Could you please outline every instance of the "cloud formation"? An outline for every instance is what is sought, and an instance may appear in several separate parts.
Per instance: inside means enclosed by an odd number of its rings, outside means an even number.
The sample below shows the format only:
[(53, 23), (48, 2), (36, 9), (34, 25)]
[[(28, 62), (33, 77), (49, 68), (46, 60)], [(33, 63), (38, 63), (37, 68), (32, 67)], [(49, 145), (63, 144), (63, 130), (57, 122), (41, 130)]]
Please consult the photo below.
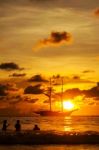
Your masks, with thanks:
[(22, 77), (26, 76), (26, 73), (13, 73), (13, 74), (9, 76), (11, 77)]
[(15, 83), (3, 83), (1, 84), (0, 85), (0, 96), (8, 96), (8, 95), (13, 93), (14, 91), (15, 93), (19, 91), (19, 90), (16, 85)]
[(72, 89), (68, 89), (64, 92), (63, 96), (64, 94), (64, 98), (71, 98), (71, 99), (81, 95), (83, 95), (81, 90), (78, 88), (74, 88)]
[(96, 16), (99, 16), (99, 8), (97, 8), (94, 12), (95, 17)]
[(41, 84), (40, 84), (33, 86), (29, 86), (25, 88), (24, 93), (25, 94), (43, 94), (43, 91), (45, 90), (41, 89)]
[[(99, 100), (99, 84), (98, 82), (96, 86), (91, 88), (87, 90), (81, 90), (78, 88), (66, 89), (68, 90), (64, 91), (64, 95), (63, 93), (64, 98), (75, 98), (75, 97), (83, 95), (85, 98), (93, 98), (95, 100)], [(60, 93), (57, 94), (60, 96)]]
[(85, 70), (81, 73), (85, 74), (90, 73), (94, 73), (96, 71), (92, 70)]
[(24, 102), (31, 103), (33, 104), (34, 103), (38, 101), (40, 99), (37, 98), (31, 99), (27, 98), (29, 99), (24, 99)]
[(6, 96), (7, 94), (7, 89), (8, 89), (6, 85), (4, 85), (0, 84), (0, 96)]
[(76, 75), (71, 78), (74, 80), (81, 80), (80, 77), (81, 76)]
[(1, 63), (0, 65), (0, 69), (3, 70), (9, 71), (18, 70), (23, 70), (25, 68), (20, 68), (16, 63), (12, 62), (9, 62), (5, 63)]
[(35, 49), (39, 49), (44, 47), (57, 46), (58, 46), (71, 43), (72, 39), (72, 38), (71, 34), (65, 31), (63, 32), (51, 32), (50, 36), (49, 37), (42, 40), (38, 42), (36, 46), (35, 45)]
[(99, 100), (99, 84), (98, 82), (96, 86), (91, 88), (92, 89), (86, 90), (81, 91), (84, 93), (86, 97), (90, 98), (94, 98), (95, 100)]
[[(64, 84), (68, 84), (66, 83), (71, 84), (69, 83), (73, 84), (77, 83), (75, 84), (84, 83), (82, 84), (86, 83), (84, 84), (89, 83), (94, 83), (94, 81), (86, 79), (81, 77), (81, 75), (78, 75), (74, 74), (70, 76), (64, 76), (63, 79)], [(59, 76), (53, 76), (54, 81), (53, 79), (53, 85), (58, 86), (62, 84), (61, 76), (57, 75)]]
[(28, 80), (30, 82), (49, 82), (47, 80), (42, 77), (42, 76), (38, 74), (39, 75), (35, 75)]

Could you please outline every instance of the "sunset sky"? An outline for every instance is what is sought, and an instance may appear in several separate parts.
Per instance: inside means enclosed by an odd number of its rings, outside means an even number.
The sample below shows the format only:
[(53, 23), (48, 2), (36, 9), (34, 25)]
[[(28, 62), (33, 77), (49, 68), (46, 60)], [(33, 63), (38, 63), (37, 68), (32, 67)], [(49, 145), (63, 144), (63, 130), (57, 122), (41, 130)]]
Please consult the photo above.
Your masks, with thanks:
[[(61, 76), (65, 76), (64, 87), (66, 86), (66, 89), (77, 88), (81, 90), (88, 90), (94, 87), (97, 89), (98, 87), (97, 82), (99, 82), (99, 0), (16, 0), (18, 1), (10, 0), (0, 0), (0, 49), (0, 76), (1, 84), (4, 84), (4, 79), (14, 81), (19, 79), (22, 84), (20, 91), (29, 84), (24, 83), (23, 78), (28, 79), (37, 74), (41, 74), (44, 78), (48, 78), (50, 76), (60, 74)], [(88, 115), (99, 115), (99, 101), (98, 103), (99, 94), (94, 97), (87, 97), (85, 106), (83, 101), (79, 104), (80, 110), (74, 113), (78, 115), (80, 114), (83, 115), (83, 112)], [(1, 99), (1, 112), (3, 112), (2, 108), (3, 109), (8, 109), (12, 110), (12, 105), (6, 101)], [(32, 108), (33, 104), (29, 103), (29, 108), (33, 109)], [(97, 90), (95, 90), (95, 91), (97, 94)], [(20, 87), (19, 82), (18, 85)]]

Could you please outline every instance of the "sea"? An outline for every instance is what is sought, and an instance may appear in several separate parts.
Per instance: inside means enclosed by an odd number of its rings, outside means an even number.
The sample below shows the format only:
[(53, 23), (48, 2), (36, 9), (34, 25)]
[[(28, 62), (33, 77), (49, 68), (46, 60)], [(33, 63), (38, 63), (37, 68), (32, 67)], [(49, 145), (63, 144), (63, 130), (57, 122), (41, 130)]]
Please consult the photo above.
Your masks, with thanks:
[[(3, 120), (7, 120), (9, 125), (8, 130), (12, 132), (16, 131), (14, 127), (16, 120), (20, 120), (23, 132), (24, 131), (29, 131), (33, 132), (33, 128), (36, 123), (40, 128), (41, 131), (48, 132), (47, 131), (60, 133), (67, 132), (79, 132), (83, 133), (88, 132), (99, 132), (99, 117), (93, 116), (77, 116), (59, 117), (43, 117), (36, 115), (32, 116), (34, 117), (0, 117), (0, 129), (2, 128), (2, 124)], [(53, 145), (11, 145), (8, 146), (4, 145), (0, 145), (0, 150), (99, 150), (99, 144), (94, 145), (90, 144), (75, 145), (69, 144), (71, 145), (57, 145), (51, 144)]]

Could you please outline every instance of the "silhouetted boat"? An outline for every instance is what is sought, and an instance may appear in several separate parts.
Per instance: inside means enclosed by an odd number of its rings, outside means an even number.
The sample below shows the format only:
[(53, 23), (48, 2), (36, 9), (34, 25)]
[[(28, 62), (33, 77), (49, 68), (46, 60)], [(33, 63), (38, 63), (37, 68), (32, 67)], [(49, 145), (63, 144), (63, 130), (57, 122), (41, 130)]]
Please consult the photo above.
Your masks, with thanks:
[(51, 79), (50, 77), (50, 82), (49, 95), (49, 103), (50, 109), (48, 110), (43, 110), (37, 111), (34, 113), (38, 114), (42, 116), (67, 116), (72, 115), (70, 114), (76, 110), (67, 110), (63, 111), (63, 77), (62, 79), (62, 83), (61, 96), (61, 111), (52, 111), (52, 99), (51, 101), (52, 93), (52, 88)]
[(60, 111), (56, 111), (46, 110), (40, 110), (42, 111), (38, 111), (34, 113), (41, 115), (42, 116), (67, 116), (71, 115), (71, 113), (75, 110), (70, 111), (66, 111), (64, 112)]

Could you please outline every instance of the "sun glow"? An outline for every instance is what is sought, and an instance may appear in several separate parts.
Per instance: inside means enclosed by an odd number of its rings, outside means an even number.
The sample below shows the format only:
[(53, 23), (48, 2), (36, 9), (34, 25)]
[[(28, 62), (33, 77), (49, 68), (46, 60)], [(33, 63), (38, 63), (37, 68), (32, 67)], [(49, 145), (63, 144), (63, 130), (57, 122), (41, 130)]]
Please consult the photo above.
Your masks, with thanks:
[(63, 108), (67, 110), (73, 110), (74, 108), (74, 103), (73, 105), (72, 101), (63, 101)]

